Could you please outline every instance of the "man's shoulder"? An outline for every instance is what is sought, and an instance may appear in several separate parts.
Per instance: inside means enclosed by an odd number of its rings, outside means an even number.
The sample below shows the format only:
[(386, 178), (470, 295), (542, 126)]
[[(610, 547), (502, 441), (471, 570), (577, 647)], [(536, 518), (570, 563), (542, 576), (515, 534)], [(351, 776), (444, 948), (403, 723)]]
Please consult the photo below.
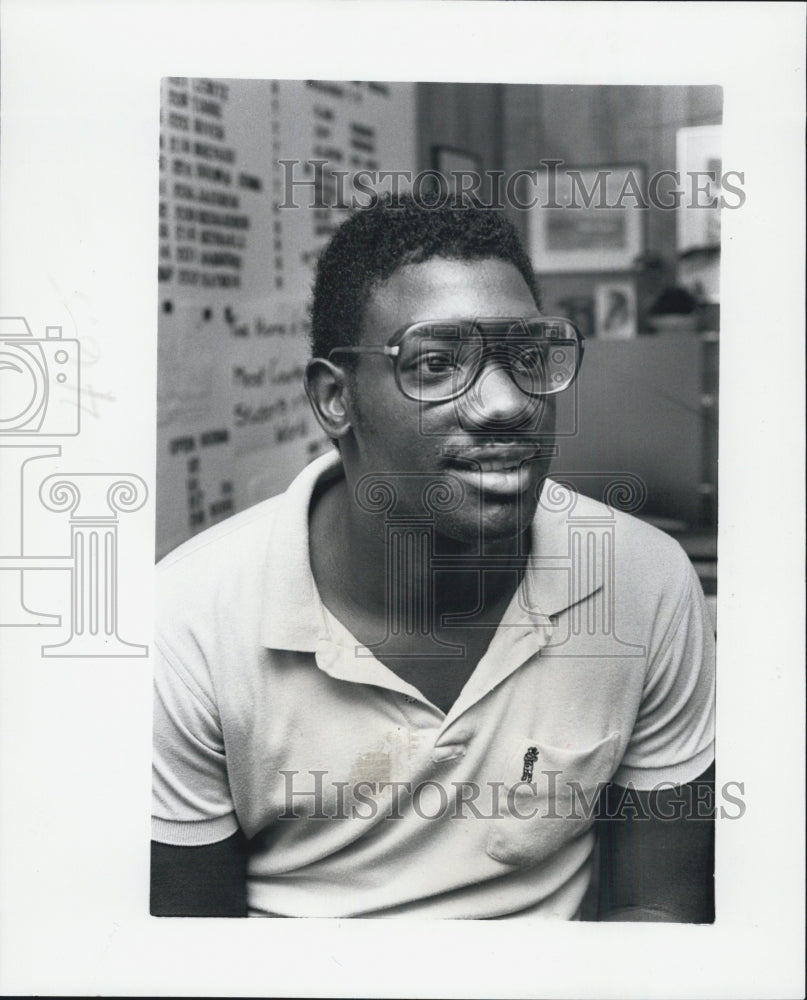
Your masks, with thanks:
[(158, 578), (178, 578), (197, 573), (203, 573), (209, 568), (219, 576), (229, 567), (243, 571), (251, 565), (263, 565), (270, 556), (273, 544), (281, 533), (284, 545), (302, 541), (307, 535), (307, 507), (314, 484), (321, 475), (333, 462), (330, 456), (322, 456), (302, 469), (286, 490), (256, 504), (199, 533), (170, 552), (157, 564)]
[(157, 623), (160, 635), (192, 634), (198, 636), (233, 632), (239, 629), (250, 636), (264, 616), (267, 594), (272, 593), (275, 605), (279, 594), (294, 594), (304, 592), (310, 576), (308, 552), (308, 512), (311, 494), (320, 478), (335, 464), (331, 456), (321, 456), (302, 470), (284, 492), (258, 503), (197, 535), (179, 546), (159, 562), (156, 575)]
[(252, 561), (261, 554), (269, 540), (276, 517), (285, 496), (281, 494), (260, 502), (205, 530), (184, 542), (161, 559), (157, 566), (158, 578), (169, 579), (196, 573), (204, 573), (207, 568), (220, 572), (223, 567), (232, 564), (243, 566), (245, 560)]
[(264, 570), (275, 531), (277, 515), (284, 499), (282, 495), (261, 502), (200, 533), (171, 552), (158, 563), (156, 577), (156, 614), (157, 636), (170, 645), (181, 644), (190, 636), (196, 636), (197, 643), (215, 633), (223, 615), (234, 621), (258, 615)]
[(559, 542), (568, 548), (572, 534), (586, 535), (592, 545), (594, 537), (598, 538), (598, 545), (606, 547), (618, 573), (640, 581), (640, 586), (656, 584), (660, 586), (682, 585), (690, 572), (691, 565), (685, 551), (677, 540), (647, 520), (623, 508), (630, 507), (632, 498), (618, 493), (605, 502), (576, 491), (567, 484), (548, 480), (541, 499), (538, 517), (539, 523), (543, 517), (551, 524), (553, 534), (560, 539), (565, 535), (567, 540)]

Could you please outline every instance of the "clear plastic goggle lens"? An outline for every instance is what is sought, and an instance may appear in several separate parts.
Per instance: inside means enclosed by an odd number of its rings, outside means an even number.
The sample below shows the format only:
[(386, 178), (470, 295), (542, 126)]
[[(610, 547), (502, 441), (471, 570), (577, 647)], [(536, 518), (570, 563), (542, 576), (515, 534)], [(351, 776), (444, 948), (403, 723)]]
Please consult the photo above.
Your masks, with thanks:
[(426, 401), (448, 399), (458, 396), (470, 387), (485, 364), (496, 364), (506, 369), (519, 389), (529, 396), (542, 396), (560, 392), (571, 384), (579, 366), (580, 342), (574, 327), (565, 320), (476, 321), (472, 323), (422, 323), (409, 328), (401, 338), (397, 363), (399, 387), (410, 398)]

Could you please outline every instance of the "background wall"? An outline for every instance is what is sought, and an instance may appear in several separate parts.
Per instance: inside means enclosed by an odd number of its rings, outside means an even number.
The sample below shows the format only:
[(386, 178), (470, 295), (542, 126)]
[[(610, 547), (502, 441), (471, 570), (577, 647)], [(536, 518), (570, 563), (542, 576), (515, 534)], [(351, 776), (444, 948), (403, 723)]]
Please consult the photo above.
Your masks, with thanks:
[[(584, 366), (574, 396), (564, 400), (567, 409), (573, 405), (575, 434), (560, 441), (555, 470), (583, 482), (585, 472), (631, 471), (645, 481), (647, 492), (643, 513), (667, 529), (679, 532), (693, 553), (711, 559), (716, 550), (718, 331), (713, 321), (700, 333), (646, 336), (648, 311), (660, 289), (676, 281), (676, 212), (651, 206), (645, 213), (645, 250), (661, 264), (655, 271), (582, 271), (559, 274), (538, 272), (545, 314), (569, 315), (571, 299), (591, 299), (598, 283), (626, 280), (635, 287), (639, 306), (639, 338), (629, 342), (588, 341)], [(418, 153), (421, 170), (433, 165), (433, 146), (444, 144), (478, 155), (484, 170), (503, 169), (508, 176), (521, 169), (537, 168), (541, 159), (562, 159), (566, 165), (607, 167), (625, 163), (642, 165), (648, 177), (661, 170), (676, 170), (676, 137), (681, 128), (719, 125), (722, 120), (722, 88), (715, 86), (558, 86), (426, 83), (418, 86)], [(526, 213), (509, 207), (509, 216), (527, 241)], [(596, 492), (596, 485), (590, 478), (585, 486)]]
[(318, 162), (348, 173), (390, 165), (411, 170), (415, 159), (415, 85), (360, 82), (221, 80), (177, 78), (163, 80), (161, 108), (157, 520), (157, 556), (161, 556), (192, 535), (285, 488), (308, 461), (329, 446), (311, 412), (302, 383), (308, 348), (308, 305), (315, 258), (345, 214), (332, 179), (311, 164)]
[[(158, 556), (208, 525), (285, 488), (301, 466), (327, 445), (308, 409), (300, 381), (307, 354), (307, 307), (314, 260), (343, 214), (330, 208), (287, 210), (289, 170), (297, 181), (314, 176), (304, 163), (318, 157), (349, 173), (359, 169), (423, 170), (434, 166), (437, 145), (474, 155), (482, 171), (534, 169), (543, 158), (578, 166), (642, 165), (648, 173), (676, 168), (676, 135), (681, 127), (720, 124), (722, 95), (718, 87), (632, 87), (419, 83), (331, 83), (296, 81), (165, 80), (162, 93), (157, 538)], [(578, 479), (598, 473), (630, 472), (644, 480), (647, 494), (643, 513), (675, 531), (706, 532), (713, 545), (716, 516), (716, 328), (706, 337), (691, 334), (645, 337), (623, 342), (589, 341), (579, 384), (564, 402), (573, 432), (560, 441), (555, 470)], [(541, 273), (545, 313), (569, 314), (575, 299), (591, 298), (597, 283), (627, 280), (637, 291), (642, 333), (651, 296), (676, 276), (676, 213), (651, 207), (645, 213), (646, 249), (662, 262), (656, 271)], [(313, 182), (290, 191), (306, 207), (316, 189)], [(527, 237), (527, 213), (507, 208), (517, 228)], [(318, 192), (333, 200), (327, 177)]]
[[(676, 166), (676, 134), (681, 127), (720, 124), (722, 117), (722, 88), (715, 86), (581, 86), (494, 84), (425, 84), (418, 85), (418, 153), (421, 170), (431, 165), (432, 146), (443, 144), (458, 147), (479, 155), (484, 170), (504, 169), (507, 176), (520, 169), (537, 168), (540, 159), (563, 159), (567, 165), (609, 165), (633, 163), (644, 165), (649, 175)], [(575, 273), (542, 277), (545, 305), (549, 311), (559, 311), (559, 304), (570, 296), (590, 295), (596, 282), (622, 276), (615, 272)], [(647, 245), (668, 262), (671, 278), (676, 251), (675, 213), (651, 208), (647, 213)], [(527, 229), (526, 214), (510, 209), (510, 216), (526, 239)]]

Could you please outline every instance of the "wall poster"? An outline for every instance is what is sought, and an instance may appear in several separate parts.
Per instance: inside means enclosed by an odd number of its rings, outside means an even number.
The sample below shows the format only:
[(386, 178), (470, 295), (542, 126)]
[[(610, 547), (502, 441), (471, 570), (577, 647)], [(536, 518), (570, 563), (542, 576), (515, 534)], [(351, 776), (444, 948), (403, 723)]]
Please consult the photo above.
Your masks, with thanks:
[(387, 164), (414, 165), (414, 85), (403, 83), (241, 80), (167, 78), (162, 81), (160, 144), (158, 387), (157, 556), (162, 556), (188, 537), (235, 512), (284, 489), (303, 465), (328, 445), (308, 407), (301, 381), (308, 352), (307, 302), (317, 254), (345, 215), (357, 170), (375, 171)]

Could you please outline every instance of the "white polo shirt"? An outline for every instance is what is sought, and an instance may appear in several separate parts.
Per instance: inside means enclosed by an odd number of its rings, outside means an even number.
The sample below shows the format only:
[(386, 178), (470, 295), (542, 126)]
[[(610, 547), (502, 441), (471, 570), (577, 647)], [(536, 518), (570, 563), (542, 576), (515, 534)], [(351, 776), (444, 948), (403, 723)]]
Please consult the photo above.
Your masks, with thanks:
[(309, 564), (308, 529), (309, 502), (318, 478), (342, 474), (337, 454), (317, 458), (286, 491), (189, 540), (160, 564), (156, 675), (153, 839), (185, 846), (215, 843), (241, 828), (250, 842), (248, 900), (250, 915), (314, 916), (575, 917), (588, 885), (594, 836), (590, 803), (607, 780), (647, 790), (662, 782), (684, 783), (702, 774), (713, 758), (714, 646), (711, 625), (697, 578), (679, 544), (636, 519), (547, 482), (535, 520), (530, 563), (492, 642), (447, 715), (363, 648), (320, 602)]

